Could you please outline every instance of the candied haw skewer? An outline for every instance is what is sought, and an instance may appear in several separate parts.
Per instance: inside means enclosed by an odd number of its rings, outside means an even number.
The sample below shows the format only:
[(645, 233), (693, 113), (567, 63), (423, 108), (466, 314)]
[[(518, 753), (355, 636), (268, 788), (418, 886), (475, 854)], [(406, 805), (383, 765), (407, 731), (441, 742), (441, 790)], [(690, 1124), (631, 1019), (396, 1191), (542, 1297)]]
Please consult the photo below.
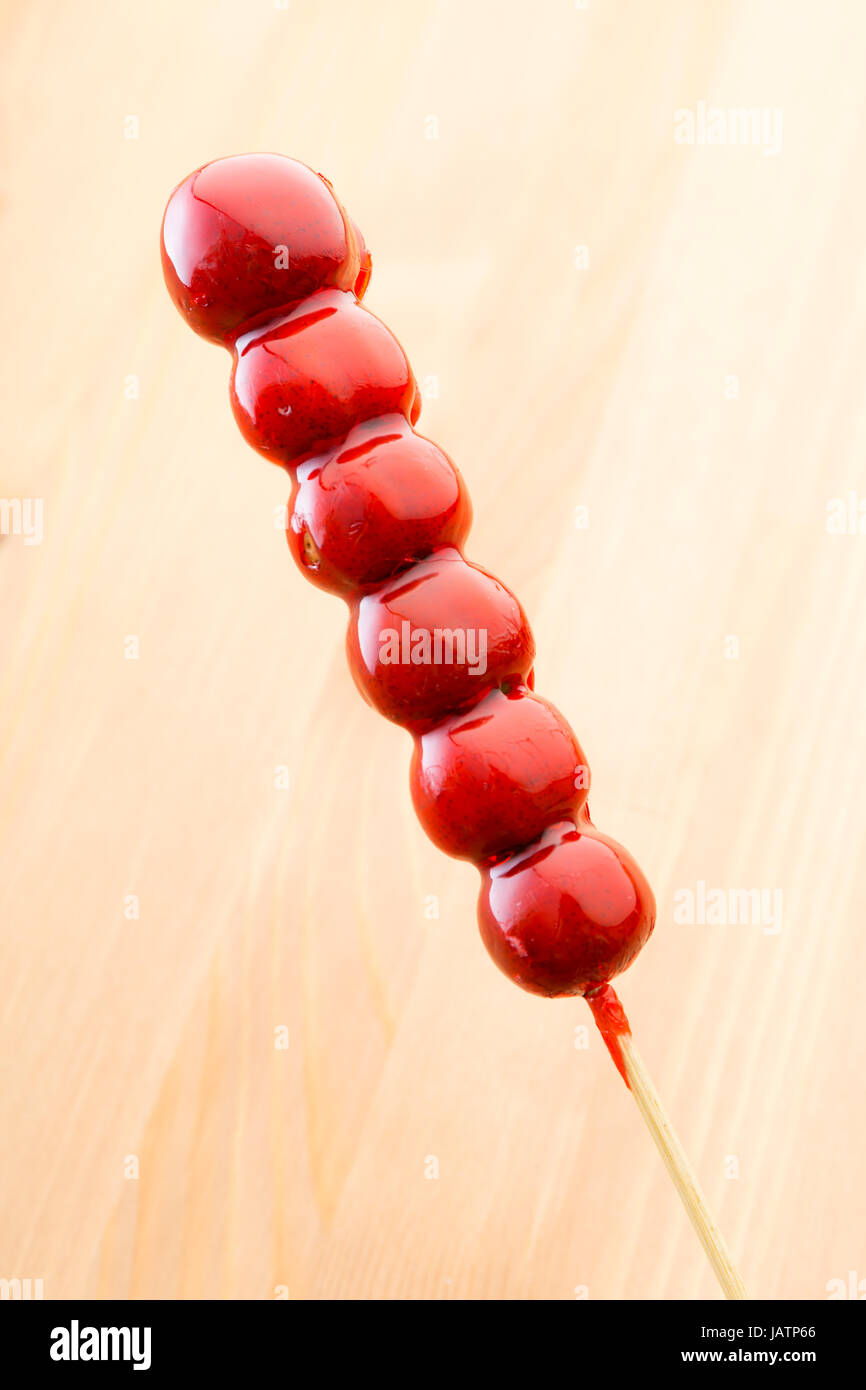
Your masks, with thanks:
[(522, 606), (501, 582), (462, 556), (472, 512), (462, 479), (446, 453), (414, 431), (422, 405), (413, 372), (396, 338), (362, 303), (373, 266), (363, 238), (324, 177), (284, 155), (258, 154), (218, 160), (196, 171), (175, 189), (166, 208), (160, 245), (169, 294), (194, 331), (232, 352), (231, 403), (239, 428), (252, 447), (288, 471), (293, 482), (287, 540), (297, 564), (313, 583), (344, 598), (350, 610), (346, 650), (354, 680), (367, 701), (414, 736), (410, 792), (429, 838), (447, 853), (476, 863), (482, 878), (478, 916), (482, 938), (494, 962), (514, 982), (539, 995), (585, 997), (617, 1068), (633, 1093), (728, 1298), (747, 1296), (632, 1041), (626, 1016), (609, 980), (629, 966), (653, 930), (656, 906), (647, 880), (628, 852), (592, 825), (586, 803), (589, 775), (582, 749), (561, 713), (533, 692), (534, 641)]

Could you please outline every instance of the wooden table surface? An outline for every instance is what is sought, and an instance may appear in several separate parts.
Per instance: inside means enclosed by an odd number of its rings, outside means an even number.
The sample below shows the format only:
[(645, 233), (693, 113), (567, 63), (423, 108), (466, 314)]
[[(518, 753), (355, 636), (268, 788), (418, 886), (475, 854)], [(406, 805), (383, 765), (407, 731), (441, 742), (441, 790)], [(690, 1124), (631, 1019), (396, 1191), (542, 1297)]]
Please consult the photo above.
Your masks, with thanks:
[[(171, 186), (206, 159), (257, 148), (289, 152), (326, 172), (365, 234), (375, 262), (368, 303), (404, 343), (426, 396), (421, 427), (459, 462), (476, 504), (470, 554), (517, 590), (536, 628), (538, 686), (573, 722), (594, 769), (593, 819), (632, 849), (656, 888), (656, 936), (620, 985), (637, 1039), (754, 1296), (821, 1299), (866, 1279), (863, 1072), (866, 604), (866, 470), (863, 7), (854, 0), (596, 1), (240, 4), (38, 3), (7, 9), (2, 25), (5, 170), (0, 232), (5, 285), (2, 588), (0, 1277), (42, 1279), (45, 1297), (697, 1298), (717, 1289), (651, 1143), (580, 1002), (525, 996), (491, 967), (474, 926), (477, 875), (429, 846), (410, 811), (407, 736), (362, 705), (343, 663), (344, 607), (300, 580), (277, 525), (287, 480), (244, 446), (226, 404), (228, 357), (189, 334), (164, 293), (158, 258), (159, 217)], [(740, 890), (764, 889), (759, 921), (731, 921)]]

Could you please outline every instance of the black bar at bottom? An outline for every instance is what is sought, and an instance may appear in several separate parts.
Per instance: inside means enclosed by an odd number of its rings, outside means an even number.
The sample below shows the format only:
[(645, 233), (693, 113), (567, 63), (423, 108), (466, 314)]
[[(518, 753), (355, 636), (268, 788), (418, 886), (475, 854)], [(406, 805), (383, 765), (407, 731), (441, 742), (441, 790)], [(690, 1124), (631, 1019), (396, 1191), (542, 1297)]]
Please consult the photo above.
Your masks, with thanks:
[(651, 1302), (469, 1302), (428, 1303), (421, 1301), (101, 1302), (0, 1300), (0, 1345), (4, 1370), (16, 1364), (20, 1381), (31, 1372), (55, 1376), (139, 1373), (153, 1378), (193, 1371), (198, 1379), (273, 1374), (295, 1383), (309, 1379), (315, 1365), (325, 1376), (377, 1374), (384, 1380), (413, 1381), (418, 1371), (452, 1377), (479, 1363), (487, 1376), (501, 1366), (514, 1377), (519, 1359), (526, 1357), (535, 1375), (580, 1376), (596, 1364), (609, 1373), (667, 1372), (676, 1367), (689, 1373), (714, 1365), (726, 1369), (810, 1367), (825, 1375), (862, 1366), (863, 1302)]

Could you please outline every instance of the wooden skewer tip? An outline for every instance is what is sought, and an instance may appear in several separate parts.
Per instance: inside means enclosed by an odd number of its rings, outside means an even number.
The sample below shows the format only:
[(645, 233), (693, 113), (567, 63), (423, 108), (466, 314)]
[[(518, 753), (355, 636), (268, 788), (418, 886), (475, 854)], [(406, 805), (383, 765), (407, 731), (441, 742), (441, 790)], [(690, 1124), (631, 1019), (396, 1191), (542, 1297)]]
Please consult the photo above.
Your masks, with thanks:
[(710, 1212), (682, 1146), (667, 1116), (641, 1056), (634, 1043), (627, 1017), (613, 987), (609, 983), (586, 997), (596, 1023), (615, 1064), (632, 1095), (663, 1160), (725, 1297), (730, 1300), (747, 1300), (748, 1296), (744, 1283), (735, 1266), (721, 1233)]

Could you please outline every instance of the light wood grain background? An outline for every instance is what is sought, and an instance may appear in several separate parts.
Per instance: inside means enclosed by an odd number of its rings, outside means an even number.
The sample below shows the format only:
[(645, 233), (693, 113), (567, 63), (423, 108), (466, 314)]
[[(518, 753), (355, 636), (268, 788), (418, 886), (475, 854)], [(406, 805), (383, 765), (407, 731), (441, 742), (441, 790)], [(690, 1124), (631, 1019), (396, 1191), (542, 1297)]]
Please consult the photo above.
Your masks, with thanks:
[[(622, 1298), (714, 1296), (716, 1286), (631, 1102), (595, 1035), (580, 1049), (586, 1006), (523, 996), (490, 965), (474, 928), (475, 872), (436, 854), (412, 818), (407, 789), (408, 739), (361, 704), (343, 663), (344, 607), (302, 583), (275, 523), (287, 480), (244, 446), (227, 409), (228, 357), (189, 334), (164, 294), (158, 260), (159, 220), (171, 186), (208, 158), (259, 148), (292, 153), (327, 173), (365, 234), (375, 261), (368, 302), (404, 343), (427, 396), (421, 424), (462, 466), (477, 509), (470, 553), (520, 593), (537, 631), (537, 686), (570, 717), (594, 767), (593, 819), (634, 851), (657, 889), (657, 934), (620, 988), (637, 1037), (754, 1295), (824, 1298), (830, 1279), (866, 1278), (863, 1065), (866, 535), (828, 535), (827, 501), (866, 489), (863, 8), (856, 0), (658, 0), (383, 3), (37, 3), (5, 10), (3, 45), (3, 497), (44, 499), (44, 541), (2, 536), (0, 1160), (0, 1276), (43, 1278), (45, 1296), (404, 1298)], [(699, 104), (782, 110), (783, 149), (676, 144), (674, 110)], [(674, 923), (674, 893), (697, 884), (783, 891), (783, 929)]]

